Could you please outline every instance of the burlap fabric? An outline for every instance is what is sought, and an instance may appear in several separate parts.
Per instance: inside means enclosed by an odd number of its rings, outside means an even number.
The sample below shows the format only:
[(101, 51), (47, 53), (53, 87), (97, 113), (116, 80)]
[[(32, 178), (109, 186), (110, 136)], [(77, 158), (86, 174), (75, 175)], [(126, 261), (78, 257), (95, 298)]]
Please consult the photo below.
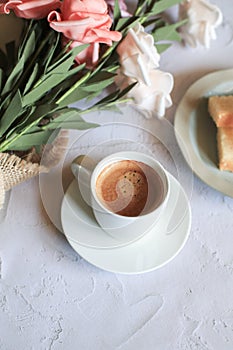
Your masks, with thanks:
[(0, 209), (3, 205), (5, 196), (5, 191), (9, 190), (20, 183), (38, 175), (41, 172), (48, 171), (47, 168), (38, 164), (21, 158), (15, 155), (11, 155), (6, 153), (0, 153)]
[[(48, 172), (50, 168), (56, 165), (61, 159), (67, 147), (68, 140), (68, 136), (66, 131), (62, 131), (53, 144), (47, 145), (45, 146), (43, 151), (40, 155), (36, 153), (34, 149), (27, 154), (22, 157), (14, 154), (0, 153), (0, 210), (4, 203), (5, 196), (5, 192), (11, 189), (15, 186), (33, 177), (38, 175), (42, 172)], [(42, 164), (41, 161), (41, 156), (42, 158)]]

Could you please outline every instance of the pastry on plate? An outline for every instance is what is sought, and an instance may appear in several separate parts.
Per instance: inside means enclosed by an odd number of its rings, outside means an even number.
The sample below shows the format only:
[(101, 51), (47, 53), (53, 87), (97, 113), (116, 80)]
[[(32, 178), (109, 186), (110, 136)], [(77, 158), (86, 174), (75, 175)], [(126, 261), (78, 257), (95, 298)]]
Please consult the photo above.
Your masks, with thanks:
[(221, 170), (225, 170), (233, 172), (233, 127), (230, 128), (226, 127), (219, 127), (217, 130), (217, 143), (218, 149), (219, 165), (219, 169)]
[(208, 109), (209, 113), (213, 119), (217, 127), (233, 127), (233, 95), (228, 95), (230, 96), (213, 96), (209, 97), (208, 104)]
[(211, 96), (208, 101), (208, 110), (210, 115), (214, 121), (217, 127), (217, 144), (219, 163), (219, 169), (222, 170), (229, 171), (233, 172), (233, 94), (228, 96)]

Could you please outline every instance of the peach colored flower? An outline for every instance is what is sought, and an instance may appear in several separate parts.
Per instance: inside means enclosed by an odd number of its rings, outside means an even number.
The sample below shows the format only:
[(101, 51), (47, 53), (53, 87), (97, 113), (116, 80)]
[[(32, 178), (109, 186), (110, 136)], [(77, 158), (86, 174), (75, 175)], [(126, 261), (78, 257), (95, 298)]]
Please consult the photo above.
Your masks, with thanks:
[[(88, 47), (81, 52), (75, 57), (75, 61), (79, 64), (86, 63), (86, 67), (89, 68), (91, 68), (97, 64), (99, 57), (99, 48), (100, 44), (98, 43), (91, 43)], [(82, 43), (76, 41), (72, 41), (72, 42), (69, 47), (69, 49), (72, 49), (78, 46), (82, 45)], [(69, 40), (65, 37), (63, 36), (62, 44), (65, 46), (69, 43)]]
[(5, 0), (4, 3), (0, 4), (0, 13), (10, 14), (10, 10), (13, 10), (16, 15), (17, 16), (22, 18), (31, 19), (40, 19), (46, 17), (52, 11), (59, 8), (61, 4), (60, 0), (9, 0)]
[(110, 31), (112, 21), (107, 12), (107, 5), (104, 0), (92, 1), (94, 0), (64, 0), (61, 7), (61, 13), (54, 11), (48, 16), (48, 19), (52, 28), (57, 31), (63, 33), (66, 38), (77, 41), (81, 43), (91, 43), (95, 42), (104, 43), (111, 46), (112, 41), (119, 41), (121, 38), (121, 33), (114, 31)]
[[(90, 51), (96, 53), (97, 45), (92, 45), (95, 43), (103, 43), (111, 46), (113, 41), (119, 41), (121, 38), (121, 33), (115, 31), (111, 31), (110, 28), (112, 24), (112, 20), (108, 14), (107, 3), (103, 0), (63, 0), (61, 8), (61, 12), (53, 11), (49, 14), (48, 19), (50, 25), (54, 30), (62, 33), (66, 38), (74, 41), (74, 46), (87, 43), (91, 44), (92, 49), (87, 50), (88, 54), (87, 59), (90, 59)], [(81, 61), (85, 60), (84, 56)], [(81, 53), (82, 57), (83, 53)]]

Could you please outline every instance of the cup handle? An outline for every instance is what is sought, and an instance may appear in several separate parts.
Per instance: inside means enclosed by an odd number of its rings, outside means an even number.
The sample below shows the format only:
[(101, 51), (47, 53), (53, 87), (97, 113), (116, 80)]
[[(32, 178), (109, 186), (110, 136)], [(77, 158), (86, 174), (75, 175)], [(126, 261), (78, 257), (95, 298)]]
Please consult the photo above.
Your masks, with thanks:
[(85, 155), (79, 155), (72, 161), (71, 165), (71, 169), (74, 176), (78, 179), (79, 173), (81, 171), (85, 172), (85, 173), (89, 178), (94, 168), (96, 165), (96, 164), (93, 159)]
[(91, 205), (91, 193), (90, 186), (91, 176), (94, 169), (96, 165), (95, 161), (91, 158), (85, 155), (79, 155), (72, 161), (71, 166), (71, 170), (78, 183), (81, 195), (88, 205)]

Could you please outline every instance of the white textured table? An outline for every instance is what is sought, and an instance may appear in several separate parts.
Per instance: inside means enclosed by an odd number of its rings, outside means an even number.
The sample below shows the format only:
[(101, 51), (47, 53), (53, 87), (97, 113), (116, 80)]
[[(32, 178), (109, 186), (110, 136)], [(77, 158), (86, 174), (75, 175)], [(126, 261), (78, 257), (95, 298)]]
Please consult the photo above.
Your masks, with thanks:
[[(155, 350), (233, 350), (233, 200), (209, 187), (194, 176), (192, 189), (188, 188), (192, 174), (181, 155), (173, 134), (170, 144), (176, 155), (176, 160), (184, 178), (184, 187), (188, 192), (192, 210), (192, 227), (188, 242), (176, 258), (162, 268), (146, 274), (132, 276), (109, 273), (99, 269), (86, 262), (70, 247), (65, 238), (51, 222), (43, 208), (37, 178), (15, 188), (11, 194), (7, 216), (0, 226), (0, 350), (82, 349), (109, 350), (113, 349), (130, 350), (138, 349)], [(212, 71), (232, 67), (233, 47), (233, 8), (229, 0), (216, 1), (224, 13), (224, 22), (218, 30), (218, 37), (209, 50), (184, 48), (179, 43), (162, 55), (162, 68), (173, 73), (175, 78), (175, 88), (173, 94), (174, 106), (168, 111), (168, 120), (173, 121), (175, 109), (186, 89), (198, 78)], [(135, 131), (132, 135), (138, 143), (153, 150), (154, 145), (150, 142), (150, 137)], [(79, 140), (77, 152), (84, 153), (95, 141), (93, 137)], [(153, 120), (135, 119), (128, 115), (130, 122), (153, 128)], [(55, 182), (49, 189), (50, 203), (56, 198)], [(71, 179), (67, 160), (64, 177), (66, 186)], [(51, 216), (58, 216), (59, 202), (55, 201)], [(103, 116), (102, 121), (107, 122), (111, 116)]]

